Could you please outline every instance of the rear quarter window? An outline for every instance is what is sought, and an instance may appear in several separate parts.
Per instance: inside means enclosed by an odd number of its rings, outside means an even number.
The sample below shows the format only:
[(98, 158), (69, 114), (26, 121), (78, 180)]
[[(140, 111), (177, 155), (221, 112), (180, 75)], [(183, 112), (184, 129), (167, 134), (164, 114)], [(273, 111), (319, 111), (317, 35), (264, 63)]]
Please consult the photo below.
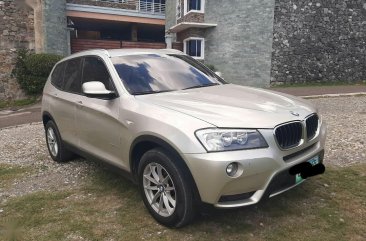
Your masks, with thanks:
[(65, 70), (65, 62), (58, 64), (55, 68), (51, 76), (51, 83), (56, 87), (60, 89), (62, 89), (63, 85), (64, 76)]

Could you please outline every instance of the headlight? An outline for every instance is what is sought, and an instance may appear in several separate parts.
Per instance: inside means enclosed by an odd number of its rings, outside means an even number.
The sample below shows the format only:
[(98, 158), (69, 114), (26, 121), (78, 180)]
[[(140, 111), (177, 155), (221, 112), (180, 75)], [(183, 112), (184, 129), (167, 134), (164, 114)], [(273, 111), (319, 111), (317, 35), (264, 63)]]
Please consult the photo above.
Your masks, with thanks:
[(267, 148), (268, 145), (261, 134), (256, 130), (246, 130), (236, 129), (238, 130), (230, 129), (204, 129), (196, 131), (196, 136), (208, 152), (214, 152), (227, 151), (240, 150), (260, 148)]

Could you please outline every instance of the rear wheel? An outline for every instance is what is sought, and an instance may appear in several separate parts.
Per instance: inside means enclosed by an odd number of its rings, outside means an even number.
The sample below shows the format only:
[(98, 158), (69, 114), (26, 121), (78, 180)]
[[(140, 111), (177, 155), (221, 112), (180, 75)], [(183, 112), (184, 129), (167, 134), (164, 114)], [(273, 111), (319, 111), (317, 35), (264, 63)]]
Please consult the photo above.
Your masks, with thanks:
[(68, 150), (62, 140), (58, 130), (57, 127), (53, 121), (48, 121), (45, 127), (47, 147), (48, 147), (49, 153), (52, 159), (57, 162), (65, 162), (70, 160), (74, 158), (74, 154)]
[(153, 217), (160, 223), (169, 227), (181, 227), (189, 223), (193, 219), (194, 215), (193, 195), (192, 188), (189, 183), (185, 178), (184, 171), (174, 162), (174, 158), (169, 153), (162, 149), (156, 148), (145, 153), (142, 157), (140, 162), (138, 175), (140, 191), (145, 205)]

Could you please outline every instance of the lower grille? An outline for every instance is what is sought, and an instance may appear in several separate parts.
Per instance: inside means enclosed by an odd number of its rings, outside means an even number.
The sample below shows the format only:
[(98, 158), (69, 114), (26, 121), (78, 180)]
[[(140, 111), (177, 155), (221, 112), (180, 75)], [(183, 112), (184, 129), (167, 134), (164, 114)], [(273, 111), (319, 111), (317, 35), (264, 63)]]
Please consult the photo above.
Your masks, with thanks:
[(251, 197), (252, 197), (255, 192), (251, 192), (247, 193), (234, 195), (229, 195), (221, 196), (221, 197), (219, 201), (219, 203), (229, 202), (240, 201), (248, 199)]
[(266, 195), (270, 196), (271, 195), (282, 191), (295, 185), (296, 183), (296, 176), (290, 175), (289, 170), (284, 170), (276, 175), (272, 180), (266, 191)]
[(287, 149), (298, 146), (300, 144), (302, 137), (302, 133), (303, 127), (301, 123), (299, 122), (293, 122), (295, 123), (291, 123), (280, 126), (275, 129), (275, 135), (278, 145), (283, 149)]
[(319, 123), (319, 119), (318, 115), (314, 114), (306, 119), (307, 136), (308, 140), (310, 140), (314, 138), (317, 132)]

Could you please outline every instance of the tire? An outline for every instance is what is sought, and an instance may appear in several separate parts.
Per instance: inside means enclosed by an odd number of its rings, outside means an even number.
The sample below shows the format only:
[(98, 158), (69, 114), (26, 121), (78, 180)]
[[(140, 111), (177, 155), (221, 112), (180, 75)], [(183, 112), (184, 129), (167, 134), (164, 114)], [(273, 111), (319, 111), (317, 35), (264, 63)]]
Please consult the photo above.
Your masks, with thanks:
[(57, 162), (66, 162), (74, 158), (75, 156), (74, 154), (67, 149), (64, 143), (61, 138), (60, 134), (56, 125), (53, 121), (48, 121), (46, 125), (45, 126), (45, 131), (47, 147), (50, 155), (53, 160)]
[(168, 227), (181, 227), (186, 225), (192, 221), (195, 215), (193, 190), (187, 179), (183, 168), (176, 162), (174, 162), (175, 158), (163, 149), (157, 148), (148, 151), (142, 156), (139, 164), (138, 177), (139, 189), (145, 205), (153, 217), (161, 224)]

